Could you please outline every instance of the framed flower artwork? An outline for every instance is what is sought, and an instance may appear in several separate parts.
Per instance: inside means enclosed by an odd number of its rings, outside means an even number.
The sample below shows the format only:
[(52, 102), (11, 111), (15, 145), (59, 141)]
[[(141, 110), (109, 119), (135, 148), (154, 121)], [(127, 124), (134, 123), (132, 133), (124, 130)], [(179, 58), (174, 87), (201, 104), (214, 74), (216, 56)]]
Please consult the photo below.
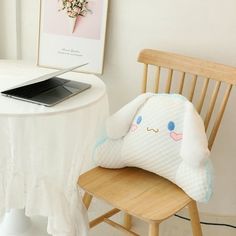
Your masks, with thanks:
[(59, 69), (74, 66), (81, 64), (88, 63), (86, 66), (80, 68), (79, 71), (89, 73), (102, 74), (103, 68), (104, 49), (105, 41), (107, 14), (108, 4), (108, 0), (41, 0), (40, 3), (39, 26), (38, 47), (37, 65), (45, 67), (56, 68)]

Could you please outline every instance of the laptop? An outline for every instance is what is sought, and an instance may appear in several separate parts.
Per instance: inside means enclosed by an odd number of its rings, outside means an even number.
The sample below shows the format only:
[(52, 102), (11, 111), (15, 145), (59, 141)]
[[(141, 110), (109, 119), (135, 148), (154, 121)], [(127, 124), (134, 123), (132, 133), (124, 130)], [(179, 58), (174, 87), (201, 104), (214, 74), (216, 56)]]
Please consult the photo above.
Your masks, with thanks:
[(57, 77), (58, 76), (65, 73), (73, 70), (80, 67), (87, 65), (87, 63), (81, 65), (62, 70), (45, 75), (29, 81), (25, 83), (1, 92), (2, 95), (21, 100), (50, 107), (56, 105), (56, 104), (65, 100), (81, 92), (90, 88), (92, 86), (89, 84), (75, 81), (64, 79)]

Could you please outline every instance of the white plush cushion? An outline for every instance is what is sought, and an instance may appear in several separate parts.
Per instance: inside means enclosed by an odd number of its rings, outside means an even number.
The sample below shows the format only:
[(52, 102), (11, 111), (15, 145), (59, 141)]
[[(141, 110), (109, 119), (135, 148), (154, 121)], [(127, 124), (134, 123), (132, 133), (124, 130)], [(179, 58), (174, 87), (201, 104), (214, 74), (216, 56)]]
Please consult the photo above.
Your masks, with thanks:
[(166, 178), (180, 186), (189, 196), (198, 201), (204, 202), (210, 198), (212, 190), (211, 181), (212, 177), (211, 166), (210, 162), (208, 158), (209, 154), (207, 138), (202, 120), (199, 114), (195, 111), (194, 107), (185, 97), (175, 94), (157, 94), (147, 93), (139, 96), (113, 115), (108, 118), (106, 126), (107, 130), (107, 136), (96, 148), (94, 157), (97, 164), (103, 167), (110, 168), (121, 168), (127, 166), (135, 166), (153, 172)]

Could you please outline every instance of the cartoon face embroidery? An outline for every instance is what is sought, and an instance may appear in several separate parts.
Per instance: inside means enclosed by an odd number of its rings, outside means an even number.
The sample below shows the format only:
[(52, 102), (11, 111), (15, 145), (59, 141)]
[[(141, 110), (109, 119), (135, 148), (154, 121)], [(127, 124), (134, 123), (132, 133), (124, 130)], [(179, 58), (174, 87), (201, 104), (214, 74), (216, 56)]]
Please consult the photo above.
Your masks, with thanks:
[[(169, 121), (167, 125), (167, 128), (170, 133), (169, 134), (171, 139), (177, 142), (178, 141), (182, 140), (183, 136), (183, 135), (184, 134), (180, 133), (174, 131), (176, 127), (175, 123), (173, 121)], [(138, 128), (141, 123), (143, 119), (141, 115), (140, 115), (136, 117), (133, 124), (131, 126), (130, 131), (133, 132)], [(145, 129), (149, 132), (153, 132), (157, 133), (161, 130), (157, 129), (156, 129), (148, 127)]]
[(175, 123), (173, 121), (169, 121), (167, 127), (170, 132), (170, 136), (174, 141), (178, 141), (182, 140), (183, 136), (182, 133), (178, 133), (174, 131), (175, 129)]

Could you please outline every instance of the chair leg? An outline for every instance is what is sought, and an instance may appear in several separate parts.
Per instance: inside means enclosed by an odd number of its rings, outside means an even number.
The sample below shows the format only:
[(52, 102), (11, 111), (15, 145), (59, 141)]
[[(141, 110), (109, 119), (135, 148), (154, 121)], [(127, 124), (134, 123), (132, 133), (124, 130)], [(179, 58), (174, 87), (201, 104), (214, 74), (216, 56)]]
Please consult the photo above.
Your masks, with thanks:
[(124, 216), (124, 227), (129, 230), (131, 229), (132, 225), (132, 216), (127, 213), (125, 213)]
[(149, 232), (148, 236), (159, 236), (159, 223), (156, 223), (152, 222), (154, 223), (149, 223)]
[(88, 209), (91, 203), (93, 196), (86, 192), (85, 191), (83, 198), (83, 202), (86, 208)]
[(202, 231), (200, 221), (197, 205), (195, 201), (191, 201), (193, 202), (190, 202), (188, 206), (189, 208), (189, 216), (190, 214), (192, 228), (193, 236), (202, 236)]

